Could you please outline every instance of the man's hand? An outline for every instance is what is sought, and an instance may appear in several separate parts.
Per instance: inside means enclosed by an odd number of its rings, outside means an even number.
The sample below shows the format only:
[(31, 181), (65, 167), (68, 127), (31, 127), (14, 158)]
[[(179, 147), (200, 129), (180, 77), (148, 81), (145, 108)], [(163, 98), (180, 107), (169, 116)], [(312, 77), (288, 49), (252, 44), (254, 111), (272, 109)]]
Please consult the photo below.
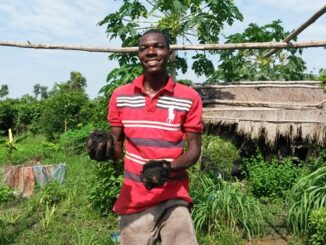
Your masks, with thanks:
[(142, 182), (148, 190), (150, 190), (156, 187), (158, 187), (162, 186), (165, 182), (169, 180), (171, 169), (171, 163), (165, 160), (149, 160), (143, 167), (143, 169), (141, 173), (140, 178)]
[(114, 150), (113, 137), (111, 133), (110, 132), (100, 131), (93, 131), (89, 136), (86, 143), (87, 152), (92, 160), (101, 161), (105, 161), (110, 159), (113, 160), (114, 158)]

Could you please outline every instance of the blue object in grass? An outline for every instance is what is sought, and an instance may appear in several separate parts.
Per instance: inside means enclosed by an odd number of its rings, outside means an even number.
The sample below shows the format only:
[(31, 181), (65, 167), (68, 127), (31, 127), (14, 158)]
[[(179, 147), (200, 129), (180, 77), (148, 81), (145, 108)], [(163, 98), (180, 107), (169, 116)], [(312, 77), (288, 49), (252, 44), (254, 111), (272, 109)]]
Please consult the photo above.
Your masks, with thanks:
[(120, 243), (120, 232), (119, 231), (116, 231), (112, 232), (111, 236), (111, 240), (115, 243)]

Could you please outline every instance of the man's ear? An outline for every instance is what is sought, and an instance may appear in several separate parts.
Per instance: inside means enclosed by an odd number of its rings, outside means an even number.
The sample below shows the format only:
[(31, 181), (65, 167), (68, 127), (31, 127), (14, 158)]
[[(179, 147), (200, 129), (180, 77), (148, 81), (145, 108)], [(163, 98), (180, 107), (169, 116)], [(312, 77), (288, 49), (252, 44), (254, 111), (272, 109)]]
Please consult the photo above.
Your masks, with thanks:
[(170, 58), (173, 52), (174, 51), (170, 48), (168, 52), (169, 54), (169, 58)]

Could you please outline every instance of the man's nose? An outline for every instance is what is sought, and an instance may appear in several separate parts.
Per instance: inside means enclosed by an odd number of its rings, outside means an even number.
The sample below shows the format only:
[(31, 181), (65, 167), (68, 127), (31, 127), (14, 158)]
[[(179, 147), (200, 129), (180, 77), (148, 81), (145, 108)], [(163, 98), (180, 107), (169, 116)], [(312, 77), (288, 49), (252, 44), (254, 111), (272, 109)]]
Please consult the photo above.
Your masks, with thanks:
[(156, 55), (157, 53), (157, 51), (155, 47), (149, 47), (147, 53), (147, 55)]

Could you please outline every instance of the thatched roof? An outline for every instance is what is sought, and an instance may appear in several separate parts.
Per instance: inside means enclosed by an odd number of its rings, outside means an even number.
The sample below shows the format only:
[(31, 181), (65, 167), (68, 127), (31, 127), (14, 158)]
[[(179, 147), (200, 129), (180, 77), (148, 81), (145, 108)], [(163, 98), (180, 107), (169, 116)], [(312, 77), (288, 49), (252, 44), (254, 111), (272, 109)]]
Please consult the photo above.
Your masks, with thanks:
[(323, 146), (326, 142), (326, 94), (321, 87), (320, 82), (310, 81), (303, 82), (243, 82), (235, 84), (205, 85), (206, 86), (197, 85), (193, 87), (201, 94), (203, 100), (204, 106), (203, 120), (206, 125), (212, 124), (217, 125), (236, 125), (236, 133), (244, 135), (251, 139), (257, 139), (263, 135), (266, 143), (271, 146), (275, 145), (279, 136), (284, 136), (290, 140), (301, 138), (307, 142)]

